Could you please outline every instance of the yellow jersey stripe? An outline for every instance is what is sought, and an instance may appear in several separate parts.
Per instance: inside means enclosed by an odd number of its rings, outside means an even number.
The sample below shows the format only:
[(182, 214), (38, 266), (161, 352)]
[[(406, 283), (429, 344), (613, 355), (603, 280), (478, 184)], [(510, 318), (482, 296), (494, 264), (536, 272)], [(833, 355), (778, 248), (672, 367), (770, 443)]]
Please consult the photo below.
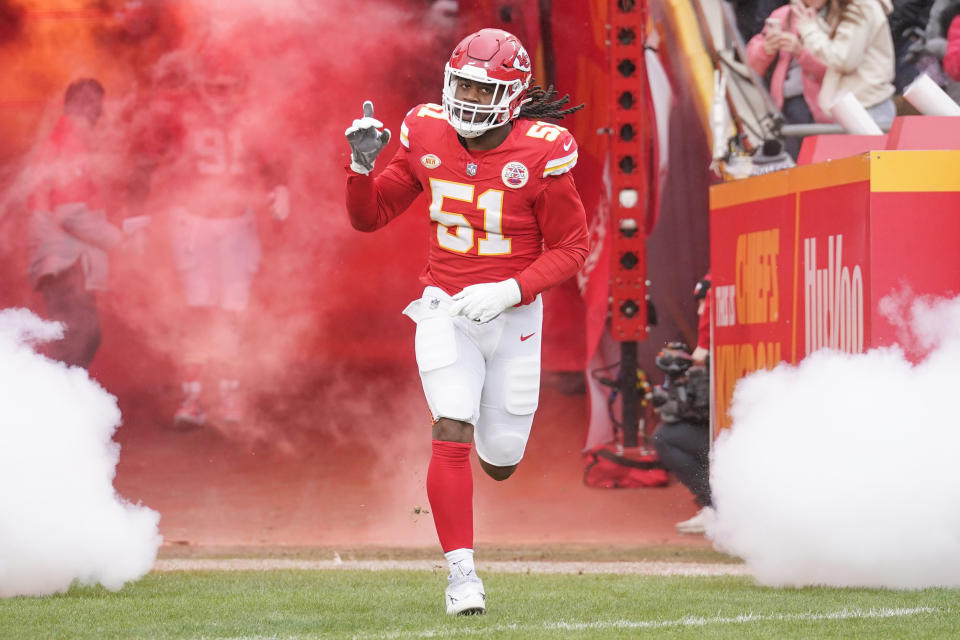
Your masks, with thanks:
[(545, 166), (546, 169), (553, 169), (553, 168), (565, 165), (571, 161), (571, 160), (575, 161), (578, 155), (578, 151), (574, 150), (571, 154), (554, 160), (548, 161)]
[(568, 163), (545, 169), (543, 176), (544, 177), (551, 175), (558, 175), (566, 172), (572, 169), (578, 160), (575, 153), (574, 156)]

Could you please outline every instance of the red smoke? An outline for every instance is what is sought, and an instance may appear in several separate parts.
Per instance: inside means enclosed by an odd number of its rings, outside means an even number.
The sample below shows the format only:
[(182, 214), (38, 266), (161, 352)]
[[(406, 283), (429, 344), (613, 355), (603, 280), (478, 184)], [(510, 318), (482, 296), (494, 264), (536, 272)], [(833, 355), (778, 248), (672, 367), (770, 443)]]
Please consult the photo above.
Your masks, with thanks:
[[(71, 79), (96, 76), (106, 88), (108, 102), (101, 129), (105, 151), (101, 159), (115, 219), (127, 213), (154, 216), (144, 254), (117, 252), (112, 256), (111, 289), (101, 296), (104, 342), (90, 372), (119, 398), (124, 419), (118, 488), (161, 511), (167, 539), (208, 526), (219, 531), (251, 518), (259, 500), (297, 504), (310, 541), (334, 519), (348, 542), (381, 541), (401, 530), (432, 543), (430, 516), (401, 509), (423, 505), (429, 419), (413, 360), (413, 324), (399, 313), (421, 288), (417, 278), (427, 256), (427, 226), (422, 199), (386, 229), (367, 235), (350, 229), (343, 202), (347, 148), (343, 134), (368, 98), (395, 138), (379, 160), (383, 166), (397, 149), (401, 117), (415, 104), (440, 100), (443, 66), (454, 44), (468, 32), (491, 25), (515, 32), (531, 52), (538, 82), (551, 81), (538, 5), (535, 1), (485, 0), (449, 0), (57, 0), (55, 11), (48, 0), (0, 0), (0, 207), (0, 307), (26, 306), (43, 312), (43, 300), (26, 284), (25, 224), (32, 148), (48, 135)], [(231, 365), (251, 393), (252, 433), (234, 434), (241, 445), (258, 436), (297, 458), (263, 463), (262, 449), (227, 447), (208, 430), (180, 434), (167, 431), (180, 394), (177, 364), (182, 334), (191, 330), (171, 259), (159, 181), (145, 182), (141, 162), (165, 126), (154, 110), (192, 78), (160, 80), (166, 67), (213, 47), (243, 67), (246, 78), (243, 98), (257, 142), (284, 160), (294, 210), (284, 225), (274, 223), (258, 199), (258, 217), (264, 254), (254, 291), (244, 341)], [(581, 398), (554, 395), (541, 406), (523, 476), (496, 490), (527, 502), (502, 501), (497, 516), (478, 520), (478, 534), (542, 541), (542, 531), (516, 538), (553, 501), (565, 518), (550, 539), (574, 539), (585, 521), (596, 540), (610, 534), (609, 513), (622, 525), (647, 520), (641, 504), (610, 494), (580, 493)], [(597, 209), (607, 142), (595, 132), (606, 126), (605, 3), (553, 0), (553, 21), (557, 87), (589, 106), (562, 123), (575, 133), (580, 149), (576, 178), (590, 217)], [(651, 273), (676, 275), (677, 287), (660, 285), (661, 295), (682, 290), (681, 308), (706, 259), (705, 189), (690, 188), (687, 171), (670, 208), (674, 231), (651, 243)], [(582, 366), (582, 305), (574, 283), (547, 293), (544, 362), (547, 369), (575, 370)], [(478, 484), (478, 512), (493, 507), (492, 488)], [(361, 511), (377, 535), (357, 535)], [(688, 141), (702, 160), (706, 148), (698, 134)], [(194, 193), (195, 203), (216, 201), (217, 193)]]
[[(179, 393), (178, 353), (190, 321), (171, 260), (165, 190), (178, 188), (157, 179), (169, 158), (155, 151), (166, 135), (163, 115), (198, 84), (195, 62), (214, 54), (221, 64), (241, 69), (245, 85), (239, 99), (253, 144), (281, 161), (292, 196), (292, 216), (283, 224), (271, 220), (261, 187), (251, 187), (250, 199), (256, 210), (264, 253), (238, 353), (221, 358), (251, 395), (253, 436), (295, 445), (318, 435), (369, 440), (357, 430), (393, 428), (423, 437), (429, 418), (417, 384), (412, 348), (413, 324), (399, 313), (419, 292), (418, 275), (426, 257), (426, 220), (409, 215), (380, 234), (368, 236), (351, 230), (342, 204), (348, 148), (342, 136), (366, 98), (374, 101), (377, 117), (397, 133), (404, 113), (418, 102), (439, 101), (443, 64), (458, 35), (455, 22), (429, 4), (379, 0), (308, 5), (296, 0), (153, 1), (100, 3), (93, 9), (78, 0), (75, 8), (52, 15), (39, 2), (5, 7), (2, 15), (22, 15), (23, 30), (45, 34), (47, 46), (68, 36), (75, 59), (45, 59), (42, 53), (14, 36), (1, 54), (28, 62), (43, 78), (43, 110), (34, 109), (35, 126), (22, 126), (4, 152), (18, 157), (4, 200), (0, 228), (8, 238), (23, 237), (31, 168), (28, 149), (49, 132), (49, 122), (58, 114), (65, 85), (79, 75), (98, 77), (107, 89), (107, 109), (100, 126), (101, 166), (115, 222), (127, 214), (153, 216), (144, 253), (117, 251), (112, 257), (111, 290), (100, 295), (105, 340), (90, 372), (123, 400), (153, 408), (155, 424), (171, 418)], [(9, 239), (1, 267), (11, 287), (0, 292), (0, 306), (27, 305), (42, 311), (42, 301), (26, 286), (23, 244)], [(190, 192), (187, 203), (200, 208), (216, 205), (219, 193)], [(1, 87), (7, 96), (23, 95), (23, 85)], [(188, 77), (169, 79), (180, 60)], [(396, 141), (382, 154), (382, 164), (397, 150)]]

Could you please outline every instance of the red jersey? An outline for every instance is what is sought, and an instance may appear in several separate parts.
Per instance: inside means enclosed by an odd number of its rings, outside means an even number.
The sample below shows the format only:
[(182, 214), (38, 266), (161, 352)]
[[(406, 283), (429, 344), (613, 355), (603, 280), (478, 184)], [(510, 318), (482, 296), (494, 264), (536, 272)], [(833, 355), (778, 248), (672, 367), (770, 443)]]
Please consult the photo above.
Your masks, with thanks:
[(558, 125), (524, 119), (514, 120), (511, 132), (498, 147), (485, 151), (469, 151), (463, 146), (438, 104), (423, 104), (412, 109), (405, 118), (400, 133), (401, 147), (388, 165), (376, 178), (351, 172), (347, 184), (347, 207), (354, 227), (368, 232), (380, 228), (404, 211), (422, 190), (428, 198), (427, 214), (431, 221), (431, 240), (428, 263), (420, 279), (453, 295), (469, 285), (515, 278), (521, 287), (522, 303), (529, 303), (542, 291), (573, 276), (580, 269), (588, 252), (588, 235), (584, 209), (570, 172), (577, 159), (577, 146), (570, 132)]
[(186, 207), (192, 215), (209, 218), (237, 217), (244, 214), (250, 206), (258, 207), (264, 203), (266, 188), (266, 170), (249, 143), (248, 126), (241, 114), (220, 116), (201, 104), (186, 104), (181, 112), (157, 121), (163, 125), (166, 137), (155, 154), (163, 160), (154, 178), (155, 198), (170, 205)]

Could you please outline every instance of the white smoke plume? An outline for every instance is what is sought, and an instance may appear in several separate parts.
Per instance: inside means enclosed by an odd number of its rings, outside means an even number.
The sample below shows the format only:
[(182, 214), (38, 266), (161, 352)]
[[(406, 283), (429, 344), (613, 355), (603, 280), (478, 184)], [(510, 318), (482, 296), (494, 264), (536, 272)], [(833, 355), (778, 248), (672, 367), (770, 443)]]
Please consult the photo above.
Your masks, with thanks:
[(711, 483), (718, 519), (708, 532), (717, 548), (742, 557), (760, 584), (775, 586), (831, 585), (906, 589), (960, 585), (960, 433), (956, 400), (960, 378), (960, 300), (914, 300), (907, 306), (882, 301), (880, 309), (908, 311), (907, 322), (894, 324), (912, 328), (912, 337), (903, 347), (927, 354), (917, 363), (909, 361), (899, 347), (883, 348), (856, 355), (827, 351), (816, 352), (796, 366), (782, 365), (771, 371), (758, 371), (737, 384), (731, 410), (732, 430), (718, 439), (712, 456)]
[(74, 581), (86, 585), (101, 584), (113, 591), (149, 572), (161, 542), (157, 527), (160, 514), (140, 505), (133, 505), (117, 494), (112, 485), (120, 447), (110, 439), (122, 419), (115, 398), (90, 379), (85, 369), (65, 366), (37, 354), (31, 345), (60, 337), (62, 325), (45, 322), (25, 309), (0, 310), (0, 597), (45, 595), (65, 591)]

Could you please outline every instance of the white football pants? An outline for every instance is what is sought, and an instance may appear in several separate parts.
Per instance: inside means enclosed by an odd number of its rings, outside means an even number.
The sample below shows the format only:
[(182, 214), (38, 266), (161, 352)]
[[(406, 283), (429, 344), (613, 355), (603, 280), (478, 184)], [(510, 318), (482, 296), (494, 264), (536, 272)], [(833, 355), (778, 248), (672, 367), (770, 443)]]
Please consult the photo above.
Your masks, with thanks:
[(258, 270), (261, 256), (261, 248), (256, 226), (256, 220), (252, 210), (248, 210), (244, 215), (226, 218), (205, 218), (193, 215), (181, 207), (172, 211), (170, 232), (174, 258), (188, 306), (193, 307), (219, 307), (228, 311), (243, 311), (247, 308), (253, 279)]
[(542, 316), (542, 301), (539, 295), (531, 304), (508, 309), (490, 322), (479, 324), (460, 315), (452, 319), (447, 312), (453, 299), (439, 288), (428, 286), (420, 299), (411, 302), (403, 313), (417, 323), (415, 344), (416, 358), (425, 395), (434, 419), (449, 418), (475, 425), (474, 436), (479, 457), (493, 466), (513, 466), (522, 459), (539, 399)]

